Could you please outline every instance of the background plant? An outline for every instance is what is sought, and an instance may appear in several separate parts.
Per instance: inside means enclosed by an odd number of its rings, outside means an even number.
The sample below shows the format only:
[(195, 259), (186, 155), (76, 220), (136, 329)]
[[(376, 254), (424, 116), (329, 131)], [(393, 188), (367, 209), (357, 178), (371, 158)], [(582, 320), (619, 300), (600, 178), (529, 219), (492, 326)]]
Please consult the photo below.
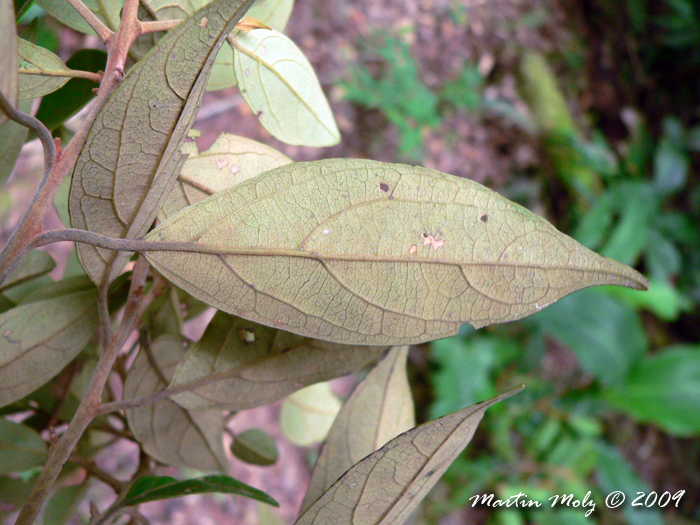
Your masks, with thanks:
[[(182, 340), (179, 334), (183, 320), (190, 316), (196, 315), (203, 307), (194, 299), (173, 290), (157, 293), (158, 287), (170, 287), (167, 283), (156, 276), (152, 282), (144, 273), (147, 267), (142, 259), (134, 268), (135, 273), (132, 277), (132, 282), (138, 282), (138, 279), (145, 279), (147, 292), (145, 302), (138, 302), (139, 306), (145, 304), (150, 300), (154, 300), (152, 307), (144, 312), (146, 329), (143, 330), (138, 342), (138, 356), (136, 362), (131, 365), (131, 370), (141, 375), (137, 376), (130, 372), (132, 378), (130, 383), (127, 375), (125, 387), (128, 394), (126, 397), (150, 396), (154, 394), (149, 400), (154, 401), (160, 396), (165, 397), (165, 394), (155, 393), (170, 383), (169, 394), (175, 394), (172, 401), (162, 401), (159, 405), (157, 420), (168, 423), (163, 430), (156, 430), (154, 434), (148, 434), (149, 430), (148, 426), (140, 426), (139, 419), (148, 421), (149, 407), (140, 407), (126, 411), (129, 427), (136, 437), (141, 443), (145, 452), (154, 459), (166, 463), (183, 466), (194, 463), (199, 467), (210, 465), (204, 470), (215, 470), (223, 466), (220, 434), (221, 430), (220, 422), (221, 414), (220, 408), (233, 406), (237, 409), (245, 408), (241, 401), (235, 399), (236, 391), (240, 397), (240, 390), (236, 390), (235, 382), (241, 379), (250, 380), (248, 373), (263, 374), (257, 377), (265, 377), (265, 370), (249, 369), (250, 365), (246, 364), (246, 360), (251, 358), (251, 348), (244, 346), (242, 352), (241, 345), (251, 345), (263, 334), (271, 334), (267, 338), (280, 331), (276, 330), (267, 331), (261, 327), (241, 321), (235, 321), (222, 314), (218, 314), (212, 322), (207, 332), (200, 342), (192, 346), (184, 359), (196, 365), (195, 369), (205, 366), (211, 366), (211, 355), (213, 351), (220, 356), (229, 356), (223, 368), (210, 368), (210, 372), (225, 376), (227, 382), (225, 388), (221, 388), (221, 384), (213, 383), (205, 388), (200, 383), (192, 396), (187, 391), (192, 387), (176, 390), (189, 382), (200, 380), (196, 376), (193, 378), (190, 370), (188, 378), (188, 371), (186, 366), (178, 366), (177, 369), (173, 369), (178, 360), (178, 352), (182, 351)], [(329, 143), (335, 139), (336, 132), (335, 125), (332, 121), (332, 116), (328, 119), (330, 113), (322, 109), (325, 100), (317, 101), (313, 104), (304, 103), (304, 97), (309, 94), (297, 91), (295, 100), (302, 99), (302, 103), (298, 105), (303, 113), (304, 108), (313, 108), (310, 112), (311, 125), (300, 126), (296, 127), (291, 125), (275, 128), (274, 119), (269, 120), (270, 115), (280, 117), (279, 108), (274, 106), (274, 102), (284, 102), (283, 106), (289, 107), (289, 101), (282, 96), (264, 99), (256, 97), (255, 82), (261, 82), (264, 87), (275, 90), (284, 90), (289, 88), (289, 80), (280, 82), (274, 78), (266, 78), (267, 65), (262, 69), (258, 66), (263, 62), (274, 64), (274, 56), (268, 57), (269, 50), (276, 49), (273, 45), (268, 48), (268, 36), (257, 38), (263, 35), (267, 35), (264, 30), (260, 30), (241, 35), (238, 39), (229, 41), (232, 48), (233, 64), (228, 68), (233, 70), (244, 97), (253, 110), (261, 113), (261, 123), (267, 127), (270, 132), (289, 142), (301, 141), (305, 143), (317, 144), (319, 145)], [(259, 172), (285, 164), (290, 161), (269, 149), (231, 137), (221, 137), (214, 147), (206, 152), (200, 153), (190, 146), (185, 145), (184, 152), (189, 153), (191, 158), (182, 166), (178, 181), (174, 182), (176, 190), (169, 195), (167, 199), (162, 205), (161, 211), (163, 219), (174, 214), (181, 207), (199, 200), (208, 194), (237, 182), (242, 182), (241, 178), (222, 182), (217, 179), (217, 171), (212, 168), (208, 174), (206, 170), (206, 163), (210, 160), (210, 165), (216, 163), (217, 170), (221, 172), (220, 163), (234, 176), (240, 174), (243, 178), (247, 169), (242, 156), (250, 156), (254, 158), (252, 162), (256, 164), (256, 168)], [(114, 269), (123, 264), (118, 258), (113, 258), (110, 252), (95, 250), (89, 246), (81, 245), (83, 251), (81, 257), (83, 266), (89, 275), (100, 285), (98, 288), (99, 302), (101, 306), (103, 347), (110, 348), (110, 343), (104, 344), (108, 337), (107, 329), (108, 323), (103, 322), (107, 316), (111, 307), (114, 312), (121, 306), (126, 298), (126, 289), (128, 285), (128, 277), (114, 278), (119, 271)], [(329, 349), (328, 344), (315, 342), (310, 345), (301, 341), (292, 339), (292, 342), (283, 344), (280, 348), (292, 348), (294, 352), (290, 351), (283, 355), (297, 359), (301, 366), (296, 365), (300, 368), (291, 367), (295, 374), (301, 374), (300, 370), (306, 370), (306, 374), (295, 377), (293, 386), (289, 385), (272, 394), (264, 389), (260, 389), (261, 398), (246, 399), (244, 403), (259, 403), (271, 400), (270, 395), (274, 398), (281, 397), (286, 389), (298, 388), (297, 381), (312, 382), (324, 378), (318, 375), (318, 364), (323, 362), (322, 357)], [(147, 228), (152, 220), (149, 213), (155, 213), (154, 209), (145, 211), (141, 207), (136, 214), (127, 221), (127, 226), (125, 230), (122, 219), (122, 225), (114, 223), (114, 226), (101, 224), (99, 232), (110, 234), (112, 240), (82, 235), (81, 240), (89, 239), (98, 245), (113, 249), (134, 249), (138, 251), (148, 251), (159, 248), (156, 244), (146, 244), (161, 242), (158, 237), (150, 236), (144, 245), (137, 242), (117, 242), (113, 239), (123, 238), (139, 240), (145, 232), (144, 227)], [(106, 162), (102, 159), (97, 160), (92, 156), (82, 156), (78, 161), (78, 172), (84, 175), (74, 175), (74, 187), (84, 186), (85, 193), (76, 195), (75, 190), (71, 191), (72, 210), (74, 226), (76, 220), (81, 220), (80, 201), (84, 198), (93, 197), (104, 198), (104, 195), (96, 194), (94, 189), (85, 187), (100, 181), (103, 176), (100, 172)], [(140, 501), (133, 492), (135, 487), (139, 490), (146, 490), (142, 494), (153, 492), (157, 494), (161, 488), (170, 487), (166, 490), (171, 490), (170, 494), (177, 494), (178, 490), (198, 490), (190, 486), (178, 486), (176, 482), (171, 479), (161, 479), (153, 482), (148, 478), (143, 482), (139, 482), (128, 490), (126, 486), (119, 486), (103, 474), (91, 467), (89, 463), (83, 462), (83, 468), (88, 469), (92, 468), (92, 475), (99, 479), (106, 480), (118, 489), (124, 497), (123, 504), (118, 503), (106, 512), (108, 516), (120, 508)], [(71, 282), (69, 288), (51, 288), (48, 282), (48, 288), (42, 289), (33, 296), (26, 299), (27, 303), (20, 303), (19, 309), (24, 304), (27, 308), (39, 298), (58, 299), (65, 295), (75, 303), (89, 305), (95, 291), (91, 284), (84, 279)], [(171, 151), (162, 160), (163, 167), (158, 166), (148, 177), (154, 177), (145, 185), (148, 189), (146, 201), (158, 201), (162, 198), (153, 194), (164, 194), (161, 184), (164, 174), (166, 178), (168, 173), (172, 171), (171, 166), (176, 166), (173, 171), (177, 172), (179, 165), (182, 161), (178, 157), (177, 153)], [(191, 448), (196, 452), (205, 454), (196, 458), (190, 457), (182, 464), (182, 458), (176, 458), (177, 453), (173, 449), (174, 440), (166, 433), (171, 432), (176, 436), (186, 435), (187, 429), (194, 429), (200, 444)], [(586, 148), (586, 144), (581, 143), (579, 148), (574, 135), (560, 137), (555, 135), (556, 130), (552, 130), (552, 155), (556, 160), (557, 150), (562, 157), (572, 151), (577, 155), (582, 155), (591, 150), (591, 148)], [(153, 96), (149, 95), (146, 99), (151, 115), (159, 115), (161, 111), (167, 113), (175, 106), (182, 103), (175, 98), (163, 97), (160, 92), (153, 92)], [(170, 20), (175, 16), (171, 13), (160, 13), (157, 5), (151, 5), (149, 11), (138, 15), (143, 19), (148, 19), (160, 24), (152, 27), (160, 29), (172, 27)], [(343, 370), (333, 369), (332, 375), (339, 374), (361, 367), (371, 360), (376, 359), (376, 353), (373, 357), (369, 350), (363, 349), (356, 352), (358, 361), (347, 363)], [(629, 369), (635, 364), (634, 357), (640, 355), (640, 348), (643, 352), (644, 342), (640, 343), (639, 338), (632, 338), (631, 344), (632, 348), (631, 356), (625, 356), (620, 364), (619, 368), (623, 371)], [(130, 194), (133, 190), (131, 175), (127, 172), (122, 171), (120, 176), (118, 161), (115, 173), (103, 180), (115, 182), (117, 187), (121, 184)], [(97, 319), (93, 311), (88, 310), (84, 307), (80, 312), (79, 324), (83, 327), (85, 334), (95, 330)], [(439, 243), (443, 240), (437, 234), (422, 232), (420, 241), (420, 245), (429, 250), (437, 251), (445, 246)], [(125, 314), (132, 314), (136, 307), (138, 292), (138, 287), (132, 287), (131, 301), (127, 302)], [(92, 365), (85, 364), (80, 366), (85, 371), (85, 375), (89, 377), (90, 373), (94, 368), (95, 358), (89, 358), (89, 350), (85, 359), (81, 358), (80, 363), (88, 363), (92, 360)], [(173, 261), (171, 257), (159, 259), (157, 253), (150, 255), (151, 260), (161, 265), (161, 269), (169, 269), (167, 265)], [(112, 29), (117, 29), (114, 20), (118, 20), (118, 16), (108, 13), (101, 13), (100, 16), (107, 22), (107, 26), (112, 24)], [(61, 238), (65, 238), (66, 233), (46, 234), (39, 238), (42, 242)], [(220, 485), (215, 485), (214, 480), (209, 479), (198, 482), (204, 484), (205, 490), (217, 489), (224, 490)], [(47, 439), (51, 438), (52, 421), (35, 423), (39, 429), (44, 428), (48, 434)], [(187, 119), (190, 110), (189, 101), (182, 108), (179, 119)], [(546, 333), (548, 325), (550, 332), (555, 331), (550, 326), (558, 326), (556, 318), (548, 324), (542, 321), (544, 327), (540, 330)], [(136, 75), (132, 73), (122, 86), (138, 86), (138, 82), (133, 80)], [(106, 425), (112, 425), (112, 430), (120, 430), (123, 423), (107, 418), (110, 422)], [(139, 42), (138, 46), (132, 49), (133, 53), (143, 53), (141, 45), (147, 47), (153, 43)], [(615, 346), (620, 340), (615, 340), (610, 344), (604, 346), (603, 351), (615, 352)], [(261, 453), (255, 450), (256, 454), (244, 456), (246, 460), (253, 462), (258, 461)], [(207, 16), (197, 20), (201, 30), (209, 24), (209, 17)], [(112, 405), (112, 408), (126, 408), (137, 405), (138, 403), (129, 404), (128, 400), (120, 404)], [(237, 436), (237, 441), (240, 445), (238, 450), (248, 450), (245, 446), (246, 441), (243, 436)], [(115, 333), (121, 337), (126, 332), (131, 329), (126, 323)], [(37, 258), (44, 267), (50, 266), (50, 262), (40, 255), (31, 255)], [(376, 185), (378, 191), (389, 193), (381, 185), (386, 185), (388, 190), (389, 184), (385, 181), (381, 181)], [(184, 138), (184, 126), (177, 125), (175, 129), (180, 138)], [(615, 207), (607, 212), (605, 207), (601, 205), (603, 210), (602, 215), (619, 213)], [(608, 380), (614, 383), (613, 376), (620, 371), (616, 369), (607, 373)], [(195, 81), (194, 86), (195, 91), (203, 88), (202, 81)], [(61, 309), (71, 310), (66, 305), (65, 300), (56, 305), (56, 309), (60, 305)], [(145, 459), (142, 465), (145, 470), (149, 469), (151, 460)], [(244, 490), (232, 481), (231, 490), (238, 491)], [(594, 185), (588, 195), (584, 195), (585, 199), (594, 200), (590, 194), (597, 189)], [(606, 300), (593, 297), (588, 304), (597, 303)], [(180, 305), (187, 305), (187, 312), (183, 318)], [(214, 212), (219, 205), (210, 205), (207, 213)], [(612, 311), (617, 314), (620, 310), (613, 306), (608, 308), (608, 314)], [(80, 184), (80, 178), (75, 182), (77, 177), (85, 177), (86, 172), (89, 177), (82, 179), (88, 182)], [(209, 202), (223, 202), (226, 197), (219, 197)], [(112, 194), (112, 201), (117, 207), (117, 211), (120, 204)], [(27, 278), (21, 275), (15, 278), (17, 283)], [(19, 303), (23, 300), (21, 296), (15, 295), (16, 299), (15, 304)], [(256, 493), (249, 492), (247, 494), (263, 498), (264, 496)], [(446, 96), (445, 101), (450, 102), (458, 99)], [(586, 209), (587, 203), (585, 201), (580, 203), (581, 209)], [(71, 419), (69, 415), (63, 415), (60, 421)], [(127, 34), (129, 30), (120, 29), (118, 34)], [(277, 172), (281, 174), (287, 173), (292, 174), (293, 166), (290, 171), (283, 171)], [(81, 347), (82, 343), (71, 341), (74, 346)], [(185, 425), (184, 431), (176, 424), (182, 424), (183, 420)], [(153, 60), (155, 53), (150, 56), (142, 60)], [(113, 350), (118, 350), (119, 345), (112, 343)], [(118, 93), (126, 93), (127, 89), (122, 87)], [(153, 205), (152, 202), (146, 207), (150, 208), (154, 206), (158, 208), (159, 204)], [(590, 471), (583, 470), (581, 476), (586, 476)], [(267, 365), (274, 367), (280, 365), (274, 365), (274, 359)], [(108, 212), (118, 217), (121, 212)], [(253, 217), (254, 221), (259, 222), (261, 216)], [(689, 307), (681, 301), (681, 309)], [(36, 408), (30, 402), (29, 407), (36, 412)], [(270, 37), (277, 40), (283, 40), (280, 36)], [(111, 287), (107, 288), (106, 284), (114, 280)], [(138, 155), (132, 158), (142, 159), (144, 155)], [(137, 345), (130, 350), (133, 354), (137, 349)], [(105, 215), (100, 215), (100, 222), (104, 221)], [(576, 179), (571, 187), (576, 190)], [(275, 325), (276, 320), (270, 320), (269, 324)], [(341, 349), (335, 347), (330, 349), (337, 352)], [(359, 457), (349, 463), (348, 466), (360, 459)], [(121, 74), (118, 69), (115, 69), (118, 78)], [(205, 408), (215, 408), (212, 410), (195, 410)], [(227, 347), (227, 341), (232, 344), (233, 348)], [(337, 467), (340, 473), (346, 468)], [(359, 164), (363, 166), (376, 166), (371, 164)], [(173, 248), (179, 248), (176, 246), (169, 246), (171, 253)], [(73, 25), (81, 23), (77, 18), (78, 22), (72, 21)], [(413, 176), (413, 173), (407, 173), (407, 178)], [(280, 337), (290, 337), (286, 336), (274, 335), (276, 339)], [(79, 389), (76, 397), (82, 397)], [(63, 403), (59, 403), (59, 408), (63, 410)], [(294, 130), (303, 137), (295, 136)], [(192, 266), (184, 265), (185, 271)], [(163, 22), (158, 22), (159, 17), (163, 17)], [(227, 192), (226, 195), (234, 195), (234, 192)], [(123, 365), (117, 363), (117, 370)], [(515, 356), (518, 351), (509, 353)], [(492, 215), (489, 220), (493, 222), (494, 218)], [(450, 93), (450, 89), (446, 89), (445, 93)], [(117, 100), (116, 94), (111, 100)], [(200, 209), (206, 209), (204, 203)], [(152, 142), (145, 143), (152, 147)], [(287, 49), (288, 54), (294, 51)], [(579, 172), (576, 170), (571, 171), (575, 174)], [(109, 108), (114, 110), (115, 104)], [(144, 150), (136, 150), (142, 154)], [(21, 409), (25, 409), (28, 405), (24, 405)], [(247, 29), (243, 24), (240, 28)], [(375, 169), (382, 170), (378, 165)], [(144, 70), (150, 70), (144, 65)], [(132, 115), (138, 120), (138, 115)], [(161, 361), (166, 358), (171, 361)], [(103, 407), (97, 410), (107, 410)], [(128, 157), (125, 162), (129, 165)], [(395, 117), (399, 113), (393, 112)], [(86, 224), (90, 222), (88, 216)], [(127, 118), (130, 112), (126, 111)], [(250, 398), (247, 392), (245, 397)], [(339, 424), (344, 421), (340, 418)], [(405, 430), (405, 427), (396, 430)], [(9, 479), (16, 480), (15, 476)], [(147, 485), (152, 482), (156, 485)], [(99, 364), (97, 373), (99, 377)], [(264, 105), (271, 102), (270, 106)], [(120, 205), (125, 205), (123, 200)], [(135, 320), (139, 315), (134, 315)], [(406, 53), (406, 47), (402, 53)], [(247, 218), (247, 224), (251, 224)], [(140, 223), (138, 227), (133, 225)], [(69, 235), (77, 235), (76, 232)], [(235, 353), (238, 346), (238, 354)], [(378, 441), (377, 446), (382, 445)], [(82, 461), (76, 457), (76, 461)], [(142, 29), (147, 26), (141, 25)], [(289, 343), (290, 347), (284, 346)], [(139, 411), (143, 414), (138, 416)], [(102, 32), (106, 34), (103, 27)], [(149, 62), (142, 62), (148, 65)], [(109, 69), (109, 62), (106, 67)], [(78, 144), (78, 141), (71, 144)], [(126, 172), (127, 177), (123, 178)], [(309, 130), (314, 132), (309, 134)], [(168, 231), (162, 229), (158, 231)], [(419, 244), (417, 242), (416, 251)], [(591, 358), (591, 362), (596, 361)], [(127, 360), (124, 364), (129, 364)], [(83, 380), (83, 385), (87, 381)], [(75, 419), (80, 421), (80, 417)], [(202, 428), (207, 430), (202, 432)], [(36, 455), (41, 456), (41, 452)], [(311, 97), (316, 96), (312, 93)], [(547, 132), (551, 131), (544, 128)], [(484, 355), (489, 354), (485, 351)], [(284, 108), (281, 113), (284, 114)], [(61, 207), (59, 199), (59, 208)], [(28, 310), (22, 310), (23, 313)], [(87, 228), (91, 229), (88, 224)], [(83, 338), (89, 337), (84, 335)], [(130, 84), (127, 82), (135, 82)], [(171, 271), (171, 279), (173, 275)], [(317, 352), (314, 354), (309, 352)]]

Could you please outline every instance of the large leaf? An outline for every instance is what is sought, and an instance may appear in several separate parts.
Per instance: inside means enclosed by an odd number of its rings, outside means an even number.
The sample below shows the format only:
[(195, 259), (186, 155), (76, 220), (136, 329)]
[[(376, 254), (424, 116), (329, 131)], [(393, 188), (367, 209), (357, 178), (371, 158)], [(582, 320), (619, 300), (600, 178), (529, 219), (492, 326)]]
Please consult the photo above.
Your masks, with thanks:
[[(139, 238), (150, 228), (166, 198), (172, 190), (184, 160), (180, 147), (196, 115), (214, 58), (224, 39), (253, 0), (216, 0), (170, 31), (147, 56), (134, 66), (100, 111), (91, 129), (74, 171), (70, 201), (70, 212), (73, 226), (113, 237)], [(127, 252), (108, 252), (86, 245), (78, 245), (78, 253), (86, 272), (95, 282), (110, 281), (122, 270), (131, 255)]]
[(56, 264), (49, 254), (40, 250), (32, 250), (22, 259), (21, 264), (16, 267), (6, 278), (0, 285), (0, 291), (4, 290), (23, 283), (27, 281), (46, 274), (53, 270)]
[(349, 346), (308, 339), (278, 329), (270, 328), (217, 311), (200, 341), (191, 347), (175, 372), (170, 386), (196, 385), (200, 387), (173, 397), (181, 406), (191, 409), (199, 409), (215, 407), (238, 411), (274, 402), (307, 385), (341, 376), (365, 367), (379, 359), (386, 347)]
[(194, 144), (186, 144), (182, 151), (189, 154), (178, 177), (178, 182), (161, 210), (162, 218), (168, 218), (185, 207), (200, 201), (218, 191), (238, 184), (269, 170), (291, 163), (291, 159), (275, 149), (251, 139), (224, 133), (220, 135), (211, 147), (206, 152), (199, 154)]
[(34, 430), (24, 425), (0, 418), (0, 474), (6, 474), (14, 472), (20, 472), (42, 464), (46, 461), (47, 453), (47, 447), (40, 435)]
[(320, 497), (351, 467), (380, 448), (393, 438), (415, 426), (414, 404), (406, 372), (407, 346), (392, 348), (385, 358), (361, 381), (343, 406), (335, 421), (314, 469), (300, 512), (301, 515)]
[[(172, 401), (165, 399), (160, 401), (126, 411), (129, 427), (146, 452), (155, 458), (169, 465), (207, 471), (227, 471), (227, 462), (222, 442), (223, 428), (223, 413), (219, 410), (189, 412)], [(129, 371), (124, 389), (124, 399), (130, 399), (146, 396), (162, 389), (166, 386), (178, 362), (184, 354), (183, 340), (179, 337), (166, 335), (155, 340), (150, 347), (150, 354), (143, 348)]]
[(297, 520), (296, 525), (320, 524), (339, 525), (363, 524), (402, 525), (433, 486), (470, 441), (485, 411), (488, 407), (518, 391), (518, 389), (424, 424), (400, 435), (381, 448), (352, 467)]
[(227, 476), (214, 475), (180, 481), (168, 476), (147, 476), (139, 478), (131, 487), (120, 506), (133, 506), (148, 502), (184, 496), (193, 494), (210, 493), (224, 493), (240, 495), (270, 504), (274, 506), (279, 506), (275, 500), (265, 493)]
[(638, 420), (655, 424), (673, 434), (688, 436), (700, 434), (700, 345), (677, 345), (645, 358), (632, 372), (626, 382), (608, 392), (607, 399), (617, 408), (631, 414)]
[(86, 278), (76, 278), (43, 288), (26, 298), (19, 306), (0, 315), (0, 407), (25, 396), (57, 375), (80, 351), (92, 337), (99, 323), (96, 307), (97, 290)]
[(258, 29), (236, 35), (234, 42), (234, 72), (242, 95), (252, 111), (258, 114), (263, 127), (275, 137), (288, 144), (311, 146), (331, 146), (340, 142), (340, 135), (330, 107), (311, 65), (293, 41), (281, 33), (273, 30)]
[(197, 298), (217, 308), (265, 324), (310, 337), (348, 344), (411, 344), (454, 335), (464, 321), (478, 327), (522, 318), (581, 288), (601, 284), (616, 284), (645, 289), (647, 280), (635, 270), (589, 251), (536, 215), (476, 183), (423, 168), (361, 160), (336, 159), (284, 166), (219, 193), (175, 215), (145, 237), (153, 241), (176, 241), (171, 251), (151, 251), (146, 257), (161, 273)]
[[(3, 186), (11, 174), (18, 157), (28, 135), (28, 128), (13, 121), (8, 121), (0, 125), (0, 187)], [(18, 109), (26, 114), (31, 111), (32, 100), (22, 100), (18, 102)], [(0, 122), (5, 114), (0, 110)]]
[[(0, 91), (12, 105), (16, 105), (18, 100), (18, 81), (17, 58), (17, 39), (15, 29), (15, 21), (13, 0), (0, 0)], [(0, 110), (0, 126), (9, 120), (4, 111)]]
[(57, 90), (69, 81), (68, 68), (58, 56), (43, 48), (19, 38), (18, 43), (18, 55), (20, 59), (19, 80), (19, 98), (23, 99), (40, 97)]

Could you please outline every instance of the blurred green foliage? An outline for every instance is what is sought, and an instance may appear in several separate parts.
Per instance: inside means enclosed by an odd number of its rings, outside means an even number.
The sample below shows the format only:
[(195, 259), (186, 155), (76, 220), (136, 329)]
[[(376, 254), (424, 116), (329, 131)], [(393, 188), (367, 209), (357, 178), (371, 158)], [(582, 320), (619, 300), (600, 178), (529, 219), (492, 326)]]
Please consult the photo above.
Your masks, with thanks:
[(361, 106), (381, 111), (389, 121), (397, 127), (400, 133), (399, 156), (409, 160), (417, 161), (421, 159), (423, 150), (423, 140), (422, 129), (435, 128), (442, 123), (444, 106), (472, 111), (478, 110), (482, 103), (483, 78), (474, 66), (468, 65), (464, 68), (460, 77), (444, 86), (437, 93), (431, 90), (421, 81), (419, 70), (408, 44), (391, 35), (378, 36), (361, 47), (362, 56), (361, 65), (350, 66), (347, 80), (339, 84), (345, 90), (345, 98)]
[[(700, 315), (700, 188), (693, 174), (698, 165), (700, 126), (688, 126), (688, 115), (666, 117), (657, 132), (646, 124), (642, 115), (627, 109), (623, 116), (628, 131), (625, 143), (610, 147), (602, 131), (596, 130), (588, 142), (574, 125), (565, 104), (558, 105), (565, 118), (552, 115), (551, 91), (559, 102), (563, 100), (554, 81), (545, 89), (535, 89), (528, 101), (559, 183), (572, 204), (558, 227), (570, 230), (577, 241), (609, 257), (643, 269), (651, 284), (648, 292), (606, 288), (586, 290), (565, 298), (536, 315), (507, 327), (495, 327), (432, 343), (432, 371), (430, 375), (434, 397), (429, 411), (432, 418), (481, 400), (521, 382), (527, 386), (524, 392), (494, 408), (486, 415), (483, 447), (451, 466), (446, 477), (448, 493), (434, 497), (426, 515), (433, 516), (471, 506), (473, 495), (493, 493), (504, 499), (522, 492), (544, 504), (541, 509), (488, 508), (488, 524), (621, 523), (632, 525), (662, 525), (670, 514), (680, 513), (673, 500), (663, 508), (631, 507), (636, 492), (665, 491), (647, 484), (621, 451), (629, 448), (630, 432), (620, 432), (621, 421), (629, 421), (635, 429), (649, 424), (670, 435), (690, 438), (700, 436), (700, 342), (683, 327), (697, 325)], [(550, 496), (569, 493), (580, 499), (589, 493), (597, 508), (588, 518), (584, 508), (551, 507)], [(604, 498), (614, 490), (624, 491), (628, 499), (617, 511), (606, 508)], [(542, 82), (548, 67), (539, 55), (535, 82)], [(687, 448), (700, 460), (700, 444), (696, 441)], [(686, 517), (700, 520), (700, 509), (689, 513), (686, 500)]]

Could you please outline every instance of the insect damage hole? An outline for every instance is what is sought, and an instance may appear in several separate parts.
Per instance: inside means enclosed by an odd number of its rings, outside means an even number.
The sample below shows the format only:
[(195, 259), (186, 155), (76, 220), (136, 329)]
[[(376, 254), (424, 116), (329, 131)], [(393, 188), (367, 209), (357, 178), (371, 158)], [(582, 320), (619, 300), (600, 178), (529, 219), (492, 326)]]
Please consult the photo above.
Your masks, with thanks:
[(384, 192), (388, 192), (389, 190), (389, 185), (385, 182), (381, 182), (379, 185), (379, 189)]
[(483, 214), (480, 218), (480, 221), (484, 223), (486, 223), (488, 220), (488, 216), (487, 214)]

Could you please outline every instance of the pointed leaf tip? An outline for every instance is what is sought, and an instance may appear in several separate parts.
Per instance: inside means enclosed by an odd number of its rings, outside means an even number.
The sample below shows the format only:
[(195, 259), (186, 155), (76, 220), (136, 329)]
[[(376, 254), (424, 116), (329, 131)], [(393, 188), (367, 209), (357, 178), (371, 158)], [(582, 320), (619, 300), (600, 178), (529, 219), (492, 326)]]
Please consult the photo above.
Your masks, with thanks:
[(632, 268), (592, 252), (533, 213), (474, 182), (424, 168), (356, 159), (332, 159), (283, 166), (220, 192), (178, 213), (146, 236), (148, 240), (190, 243), (191, 248), (146, 253), (148, 260), (168, 279), (211, 306), (253, 321), (309, 337), (346, 344), (377, 345), (415, 344), (452, 335), (466, 322), (479, 327), (523, 318), (584, 287), (613, 284), (643, 289), (647, 281)]
[(299, 517), (295, 525), (402, 525), (454, 460), (469, 443), (487, 408), (521, 390), (522, 386), (504, 394), (421, 425), (398, 436), (379, 450), (354, 465)]

